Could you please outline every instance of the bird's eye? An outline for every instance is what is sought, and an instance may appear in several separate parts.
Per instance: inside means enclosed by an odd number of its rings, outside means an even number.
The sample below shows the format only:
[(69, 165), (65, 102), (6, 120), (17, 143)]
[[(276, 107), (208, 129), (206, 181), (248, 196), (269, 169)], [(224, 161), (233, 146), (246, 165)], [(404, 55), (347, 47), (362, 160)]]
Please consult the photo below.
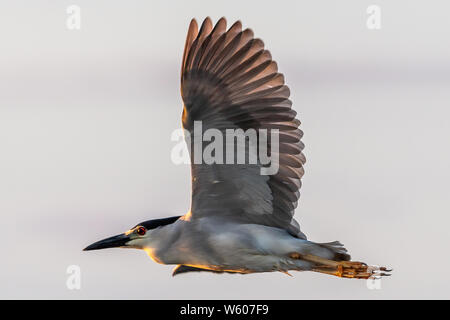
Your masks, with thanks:
[(142, 236), (146, 234), (146, 229), (143, 227), (139, 227), (136, 232), (137, 232), (138, 235)]

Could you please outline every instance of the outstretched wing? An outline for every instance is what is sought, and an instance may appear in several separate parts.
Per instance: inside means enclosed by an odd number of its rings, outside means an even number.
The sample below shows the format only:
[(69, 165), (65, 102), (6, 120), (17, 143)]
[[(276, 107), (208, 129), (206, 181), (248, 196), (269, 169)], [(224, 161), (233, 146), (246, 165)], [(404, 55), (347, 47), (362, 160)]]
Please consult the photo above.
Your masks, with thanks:
[[(278, 72), (277, 65), (260, 39), (255, 39), (250, 29), (243, 30), (239, 20), (226, 31), (226, 20), (222, 17), (213, 28), (210, 18), (206, 18), (199, 31), (195, 20), (191, 21), (186, 41), (181, 72), (181, 91), (184, 104), (182, 120), (183, 126), (190, 134), (190, 139), (186, 139), (191, 153), (192, 195), (191, 208), (192, 220), (205, 216), (215, 215), (245, 223), (252, 223), (283, 228), (293, 235), (302, 238), (306, 238), (293, 218), (298, 199), (305, 158), (302, 153), (303, 145), (301, 141), (302, 132), (299, 128), (300, 122), (295, 118), (296, 112), (291, 109), (290, 92), (284, 81), (284, 76)], [(279, 168), (277, 173), (270, 175), (261, 174), (261, 168), (268, 165), (261, 160), (259, 141), (256, 148), (250, 148), (248, 142), (245, 148), (246, 160), (252, 155), (257, 157), (257, 163), (233, 164), (208, 163), (195, 161), (195, 154), (202, 153), (207, 145), (205, 141), (199, 143), (198, 132), (204, 133), (208, 129), (214, 129), (225, 137), (227, 129), (254, 129), (258, 132), (257, 139), (261, 140), (260, 129), (279, 133), (279, 150), (272, 148), (270, 156)], [(201, 131), (194, 131), (194, 124), (201, 123)], [(270, 140), (268, 146), (274, 146), (274, 141)], [(227, 153), (226, 142), (222, 150)]]

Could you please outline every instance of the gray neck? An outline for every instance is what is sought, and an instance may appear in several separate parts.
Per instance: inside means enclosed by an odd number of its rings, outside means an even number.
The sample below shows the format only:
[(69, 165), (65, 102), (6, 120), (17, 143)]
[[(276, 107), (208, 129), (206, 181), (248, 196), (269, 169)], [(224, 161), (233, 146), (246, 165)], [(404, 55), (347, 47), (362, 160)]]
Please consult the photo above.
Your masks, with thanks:
[(180, 246), (180, 240), (185, 222), (181, 220), (178, 220), (170, 225), (162, 226), (150, 231), (150, 236), (144, 245), (144, 248), (152, 259), (159, 263), (168, 264), (178, 264), (179, 256), (176, 252)]

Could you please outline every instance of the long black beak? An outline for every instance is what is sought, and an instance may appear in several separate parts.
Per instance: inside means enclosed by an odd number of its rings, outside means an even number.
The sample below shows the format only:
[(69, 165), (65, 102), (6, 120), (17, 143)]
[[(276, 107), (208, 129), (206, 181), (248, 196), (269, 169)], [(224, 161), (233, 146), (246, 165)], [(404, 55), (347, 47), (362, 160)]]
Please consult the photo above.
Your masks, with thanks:
[(121, 247), (125, 245), (130, 239), (128, 235), (122, 234), (118, 234), (120, 235), (113, 236), (99, 241), (94, 243), (83, 249), (83, 251), (95, 250), (109, 248)]

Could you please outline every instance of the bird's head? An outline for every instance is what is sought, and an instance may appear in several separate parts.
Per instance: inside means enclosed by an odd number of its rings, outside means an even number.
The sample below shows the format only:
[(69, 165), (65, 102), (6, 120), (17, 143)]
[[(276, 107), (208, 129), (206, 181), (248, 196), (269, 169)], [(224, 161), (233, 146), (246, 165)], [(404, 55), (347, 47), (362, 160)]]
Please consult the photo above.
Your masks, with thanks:
[(152, 231), (163, 226), (173, 223), (181, 217), (177, 216), (175, 217), (149, 220), (138, 224), (136, 226), (125, 232), (96, 242), (90, 245), (83, 250), (85, 251), (120, 247), (123, 248), (127, 248), (144, 249), (152, 240)]

